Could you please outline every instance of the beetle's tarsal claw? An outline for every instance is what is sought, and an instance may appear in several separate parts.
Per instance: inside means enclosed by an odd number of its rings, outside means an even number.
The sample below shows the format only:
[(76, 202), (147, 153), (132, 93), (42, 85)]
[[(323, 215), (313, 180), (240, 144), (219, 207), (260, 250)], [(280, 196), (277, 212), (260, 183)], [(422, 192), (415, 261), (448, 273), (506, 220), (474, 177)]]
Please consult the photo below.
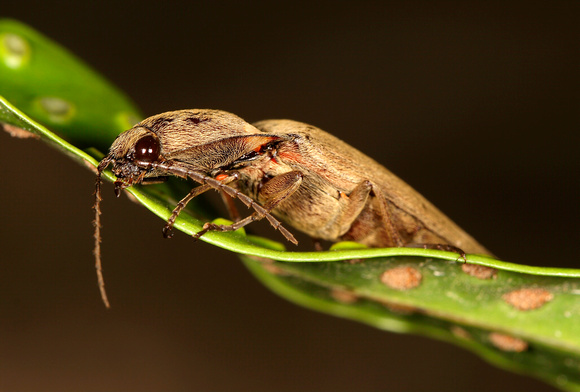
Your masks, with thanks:
[(172, 227), (169, 225), (165, 225), (162, 230), (164, 238), (172, 238), (174, 233), (173, 232)]
[(120, 181), (115, 181), (114, 185), (115, 185), (114, 191), (116, 196), (116, 197), (120, 197), (121, 194), (123, 189), (126, 187), (124, 183)]

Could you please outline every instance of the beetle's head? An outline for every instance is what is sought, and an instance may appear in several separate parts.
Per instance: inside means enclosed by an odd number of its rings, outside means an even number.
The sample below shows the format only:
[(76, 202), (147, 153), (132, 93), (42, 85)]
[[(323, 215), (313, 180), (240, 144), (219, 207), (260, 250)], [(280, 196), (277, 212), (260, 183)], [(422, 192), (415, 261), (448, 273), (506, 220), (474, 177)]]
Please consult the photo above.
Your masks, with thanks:
[[(207, 154), (202, 153), (204, 147), (221, 140), (225, 137), (240, 136), (258, 132), (255, 128), (237, 116), (227, 112), (207, 109), (203, 110), (196, 109), (169, 112), (150, 117), (137, 124), (132, 128), (120, 134), (113, 143), (108, 154), (99, 164), (98, 169), (99, 174), (110, 165), (117, 179), (115, 183), (115, 190), (118, 195), (121, 190), (134, 184), (138, 184), (148, 179), (166, 177), (167, 173), (155, 167), (154, 163), (166, 163), (174, 160), (181, 161), (186, 160), (193, 170), (199, 163), (199, 170), (212, 168)], [(188, 152), (198, 152), (192, 154)]]
[[(112, 164), (112, 171), (117, 178), (115, 182), (115, 192), (118, 197), (122, 190), (132, 185), (166, 178), (170, 175), (205, 179), (204, 175), (214, 174), (241, 161), (251, 161), (257, 157), (263, 146), (277, 138), (270, 136), (261, 136), (260, 131), (237, 116), (220, 110), (195, 109), (169, 112), (150, 117), (137, 124), (132, 128), (120, 134), (113, 143), (108, 154), (98, 165), (95, 189), (95, 250), (96, 264), (102, 296), (108, 307), (102, 276), (100, 257), (100, 222), (101, 182), (102, 172)], [(232, 189), (222, 184), (222, 189)], [(190, 177), (198, 174), (202, 177)]]
[(145, 164), (150, 163), (159, 162), (163, 160), (161, 153), (162, 146), (158, 136), (154, 131), (143, 126), (138, 125), (133, 128), (120, 134), (113, 143), (108, 154), (100, 163), (98, 167), (99, 176), (109, 165), (112, 165), (112, 171), (118, 179), (115, 182), (115, 192), (118, 196), (123, 188), (140, 183), (145, 179), (160, 176), (155, 169), (148, 168)]

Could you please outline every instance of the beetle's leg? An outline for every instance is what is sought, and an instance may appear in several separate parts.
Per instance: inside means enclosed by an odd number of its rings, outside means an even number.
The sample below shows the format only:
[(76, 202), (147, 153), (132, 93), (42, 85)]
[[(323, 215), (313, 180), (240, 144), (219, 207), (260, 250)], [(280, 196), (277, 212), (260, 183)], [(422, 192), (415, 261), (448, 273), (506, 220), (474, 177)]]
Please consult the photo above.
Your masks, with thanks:
[(337, 236), (344, 234), (350, 229), (353, 223), (361, 213), (366, 205), (372, 189), (372, 185), (370, 181), (366, 180), (356, 186), (352, 192), (348, 195), (340, 191), (339, 194), (338, 199), (342, 206), (340, 215), (336, 221), (336, 226), (338, 230)]
[(220, 194), (223, 202), (225, 205), (229, 215), (232, 221), (236, 222), (240, 220), (240, 215), (237, 209), (232, 196), (228, 195), (227, 193), (222, 190), (220, 190)]
[(467, 262), (466, 253), (461, 249), (452, 245), (444, 244), (421, 244), (417, 247), (421, 247), (424, 249), (433, 249), (451, 252), (457, 253), (459, 254), (461, 259), (465, 262)]
[(391, 208), (391, 204), (381, 192), (378, 187), (373, 187), (372, 190), (379, 203), (380, 213), (381, 218), (384, 223), (384, 226), (389, 236), (392, 241), (394, 246), (399, 247), (405, 246), (405, 244), (398, 232), (391, 218), (390, 217), (394, 215)]
[(265, 207), (269, 212), (288, 197), (294, 193), (301, 185), (303, 176), (300, 171), (293, 171), (273, 177), (263, 185), (259, 192), (258, 199), (264, 201)]
[[(280, 222), (273, 217), (267, 210), (248, 196), (240, 192), (234, 188), (218, 180), (208, 176), (201, 172), (191, 170), (184, 166), (173, 162), (148, 162), (138, 161), (137, 164), (144, 168), (149, 168), (154, 167), (165, 171), (178, 177), (184, 178), (189, 177), (195, 181), (203, 185), (208, 185), (213, 188), (224, 192), (233, 198), (237, 198), (248, 207), (253, 209), (259, 214), (267, 219), (273, 227), (277, 229), (292, 243), (297, 244), (296, 240), (290, 232), (282, 226)], [(198, 238), (210, 229), (205, 229), (193, 236), (194, 238)], [(235, 173), (231, 173), (232, 181), (238, 178)]]
[[(381, 218), (384, 224), (384, 226), (394, 246), (399, 247), (421, 247), (425, 249), (435, 249), (458, 253), (462, 259), (466, 262), (466, 255), (464, 251), (459, 248), (452, 245), (446, 244), (429, 243), (425, 244), (406, 244), (399, 234), (393, 222), (390, 218), (393, 213), (392, 208), (393, 204), (386, 199), (378, 187), (374, 187), (370, 181), (364, 181), (356, 187), (350, 195), (349, 198), (352, 202), (351, 204), (356, 205), (358, 199), (358, 203), (365, 203), (371, 191), (377, 199), (379, 204)], [(350, 209), (354, 209), (351, 205)], [(357, 211), (362, 211), (362, 208)]]
[(139, 184), (146, 185), (158, 184), (166, 182), (170, 178), (168, 177), (150, 177), (148, 178), (143, 178)]
[(209, 222), (205, 223), (202, 230), (193, 235), (193, 239), (199, 239), (201, 236), (209, 231), (234, 231), (256, 221), (260, 220), (265, 217), (266, 217), (273, 228), (281, 232), (287, 240), (297, 245), (298, 243), (294, 236), (286, 229), (282, 225), (282, 224), (267, 212), (263, 213), (256, 211), (251, 215), (241, 220), (230, 225), (220, 225)]
[(213, 188), (205, 183), (204, 185), (200, 185), (192, 189), (183, 199), (178, 202), (162, 231), (165, 238), (171, 238), (173, 235), (172, 229), (174, 225), (175, 221), (180, 213), (192, 199), (201, 194)]
[(466, 253), (461, 249), (452, 245), (444, 244), (425, 244), (423, 245), (424, 249), (435, 249), (458, 253), (465, 263), (466, 261), (467, 263)]
[[(163, 229), (163, 234), (165, 238), (170, 238), (173, 236), (172, 229), (176, 219), (181, 212), (185, 207), (192, 199), (208, 190), (214, 188), (209, 184), (203, 184), (199, 186), (192, 189), (189, 194), (184, 197), (177, 205), (173, 211), (171, 215)], [(224, 177), (220, 180), (222, 183), (227, 184), (237, 179), (237, 175)], [(222, 191), (221, 191), (222, 197), (228, 196)], [(235, 206), (232, 201), (232, 205), (235, 211)], [(231, 212), (228, 206), (228, 210)]]
[(302, 182), (302, 173), (297, 171), (293, 171), (275, 177), (269, 180), (261, 189), (259, 197), (266, 201), (265, 206), (260, 208), (254, 205), (255, 212), (243, 219), (230, 225), (219, 225), (209, 222), (204, 225), (203, 230), (195, 234), (193, 238), (197, 238), (209, 231), (234, 231), (251, 223), (262, 219), (266, 217), (272, 226), (283, 234), (292, 243), (297, 244), (296, 240), (291, 233), (282, 226), (280, 222), (270, 215), (270, 211), (277, 205), (295, 192), (299, 187)]
[[(404, 242), (398, 233), (394, 225), (389, 217), (392, 214), (391, 203), (383, 196), (377, 188), (373, 188), (373, 191), (378, 198), (381, 205), (381, 210), (385, 210), (387, 214), (382, 214), (384, 221), (393, 241), (395, 242), (395, 246), (400, 247), (415, 247), (417, 245)], [(426, 243), (417, 246), (426, 249), (435, 249), (458, 253), (463, 260), (467, 263), (466, 255), (464, 251), (457, 247), (448, 244)]]
[(383, 224), (382, 224), (394, 246), (405, 246), (390, 217), (392, 216), (392, 211), (388, 201), (380, 191), (378, 187), (374, 186), (370, 180), (364, 180), (356, 186), (352, 192), (348, 196), (343, 193), (339, 193), (339, 200), (343, 205), (342, 213), (337, 220), (337, 226), (340, 230), (338, 236), (342, 235), (348, 232), (351, 227), (367, 205), (369, 197), (375, 197), (378, 202), (379, 210), (379, 215)]
[(318, 239), (314, 239), (316, 238), (312, 239), (313, 243), (313, 244), (315, 251), (323, 251), (324, 249), (322, 245), (322, 242)]

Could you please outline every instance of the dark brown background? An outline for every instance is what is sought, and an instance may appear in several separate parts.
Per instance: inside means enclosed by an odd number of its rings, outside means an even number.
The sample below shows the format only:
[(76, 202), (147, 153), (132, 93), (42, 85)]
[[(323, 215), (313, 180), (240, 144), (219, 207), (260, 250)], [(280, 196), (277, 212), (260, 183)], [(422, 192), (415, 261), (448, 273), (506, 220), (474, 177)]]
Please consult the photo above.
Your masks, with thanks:
[[(512, 2), (341, 2), (293, 3), (199, 4), (186, 0), (159, 7), (147, 3), (21, 2), (3, 3), (0, 13), (26, 22), (68, 47), (130, 94), (148, 115), (181, 108), (217, 108), (231, 111), (251, 121), (280, 116), (309, 122), (335, 134), (391, 168), (504, 260), (529, 264), (578, 267), (578, 60), (578, 1)], [(552, 390), (540, 382), (495, 369), (473, 355), (451, 345), (417, 337), (385, 333), (366, 326), (301, 309), (271, 294), (251, 277), (234, 255), (179, 234), (169, 241), (161, 237), (162, 222), (127, 199), (116, 200), (106, 185), (104, 209), (104, 258), (108, 288), (113, 308), (107, 312), (100, 302), (92, 262), (92, 173), (39, 142), (15, 140), (1, 133), (0, 238), (0, 391), (243, 391), (331, 390), (336, 391), (495, 390)]]

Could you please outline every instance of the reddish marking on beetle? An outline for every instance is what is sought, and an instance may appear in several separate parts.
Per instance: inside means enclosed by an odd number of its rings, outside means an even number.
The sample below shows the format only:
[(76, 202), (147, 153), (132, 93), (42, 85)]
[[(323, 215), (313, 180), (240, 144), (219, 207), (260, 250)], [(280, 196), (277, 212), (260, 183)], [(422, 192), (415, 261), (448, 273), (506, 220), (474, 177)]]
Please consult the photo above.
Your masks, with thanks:
[(221, 181), (229, 177), (227, 176), (229, 175), (223, 174), (218, 174), (215, 178), (216, 180)]
[(289, 152), (279, 152), (277, 155), (282, 158), (290, 161), (297, 162), (302, 162), (302, 158), (300, 154), (299, 153)]

